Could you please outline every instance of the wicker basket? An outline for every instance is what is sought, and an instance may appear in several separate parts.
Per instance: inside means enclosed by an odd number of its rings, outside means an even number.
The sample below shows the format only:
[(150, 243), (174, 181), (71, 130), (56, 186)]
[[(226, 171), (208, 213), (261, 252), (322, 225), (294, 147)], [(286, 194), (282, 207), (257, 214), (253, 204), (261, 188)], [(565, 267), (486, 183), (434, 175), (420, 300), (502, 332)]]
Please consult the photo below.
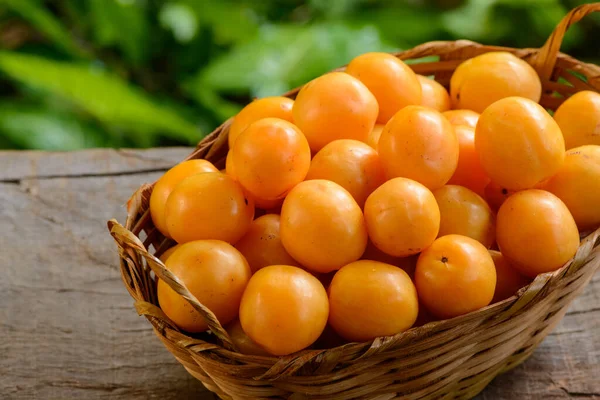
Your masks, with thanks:
[[(124, 228), (112, 219), (107, 225), (118, 246), (122, 279), (135, 302), (136, 311), (150, 321), (156, 334), (184, 367), (210, 390), (225, 399), (276, 398), (309, 399), (466, 399), (474, 397), (497, 375), (524, 361), (562, 318), (571, 302), (583, 289), (600, 265), (600, 229), (586, 237), (573, 260), (557, 271), (540, 275), (527, 287), (511, 298), (461, 317), (425, 325), (391, 337), (383, 337), (364, 343), (353, 343), (326, 350), (306, 350), (280, 358), (243, 355), (235, 351), (226, 333), (210, 311), (200, 304), (149, 250), (158, 255), (173, 244), (155, 229), (150, 218), (148, 201), (153, 185), (143, 185), (128, 202), (128, 217)], [(417, 73), (435, 76), (436, 80), (447, 86), (452, 72), (462, 61), (483, 53), (500, 50), (511, 52), (530, 63), (539, 73), (544, 88), (541, 105), (554, 110), (567, 97), (581, 90), (600, 90), (600, 68), (558, 53), (566, 28), (589, 13), (600, 10), (600, 3), (581, 6), (571, 11), (560, 23), (541, 49), (515, 49), (480, 45), (469, 41), (431, 42), (395, 55), (404, 60), (439, 55), (439, 61), (411, 65)], [(211, 333), (190, 336), (180, 331), (159, 308), (156, 296), (156, 275), (184, 297), (209, 321)], [(229, 120), (202, 141), (188, 158), (205, 158), (220, 166), (225, 165)], [(298, 90), (294, 90), (286, 95), (293, 98)]]

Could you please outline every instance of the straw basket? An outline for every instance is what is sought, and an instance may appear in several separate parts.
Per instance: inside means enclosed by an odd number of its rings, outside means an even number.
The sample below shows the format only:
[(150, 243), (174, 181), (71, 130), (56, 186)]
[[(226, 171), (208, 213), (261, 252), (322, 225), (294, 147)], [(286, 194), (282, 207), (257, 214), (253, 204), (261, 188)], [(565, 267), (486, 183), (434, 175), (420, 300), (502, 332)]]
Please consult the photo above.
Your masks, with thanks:
[[(224, 329), (214, 317), (153, 254), (159, 254), (173, 244), (154, 228), (149, 212), (149, 199), (153, 185), (144, 185), (130, 198), (125, 228), (112, 219), (107, 225), (118, 246), (122, 279), (134, 300), (137, 312), (147, 318), (158, 337), (183, 366), (209, 389), (224, 399), (287, 398), (292, 399), (466, 399), (474, 397), (497, 375), (512, 368), (530, 356), (536, 347), (563, 317), (569, 304), (583, 289), (600, 265), (600, 229), (585, 237), (574, 259), (557, 271), (540, 275), (527, 287), (511, 298), (466, 315), (449, 320), (431, 323), (391, 337), (382, 337), (365, 343), (353, 343), (326, 350), (306, 350), (284, 357), (247, 356), (236, 352)], [(413, 64), (412, 68), (419, 74), (434, 75), (436, 80), (446, 86), (454, 69), (464, 60), (489, 51), (508, 51), (530, 63), (538, 72), (543, 85), (542, 106), (554, 110), (569, 96), (581, 90), (600, 91), (600, 70), (598, 66), (583, 63), (558, 52), (567, 27), (590, 13), (600, 10), (600, 3), (581, 6), (571, 11), (560, 23), (541, 49), (518, 49), (488, 46), (462, 40), (453, 42), (430, 42), (395, 55), (403, 60), (439, 55), (439, 61)], [(192, 336), (180, 331), (159, 308), (156, 296), (157, 276), (183, 296), (209, 321), (210, 332)], [(204, 158), (220, 166), (225, 165), (229, 120), (202, 141), (188, 158)], [(298, 90), (285, 94), (293, 98)]]

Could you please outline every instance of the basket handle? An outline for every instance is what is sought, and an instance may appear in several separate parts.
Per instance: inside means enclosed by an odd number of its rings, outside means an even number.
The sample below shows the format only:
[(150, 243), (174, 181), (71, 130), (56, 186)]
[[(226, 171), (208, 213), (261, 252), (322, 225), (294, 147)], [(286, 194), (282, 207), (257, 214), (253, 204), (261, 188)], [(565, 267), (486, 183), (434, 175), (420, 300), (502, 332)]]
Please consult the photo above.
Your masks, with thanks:
[(180, 279), (166, 268), (162, 261), (149, 253), (141, 242), (135, 235), (118, 223), (114, 218), (107, 223), (110, 233), (119, 246), (125, 249), (130, 249), (146, 260), (148, 265), (158, 278), (162, 280), (176, 292), (189, 302), (196, 311), (198, 311), (207, 322), (210, 330), (223, 344), (225, 348), (235, 351), (237, 350), (235, 346), (232, 342), (227, 332), (222, 326), (212, 311), (198, 301), (198, 299), (191, 293)]
[(591, 13), (600, 11), (600, 2), (581, 5), (573, 9), (561, 20), (545, 43), (540, 49), (532, 63), (542, 79), (550, 79), (553, 71), (564, 36), (569, 27)]

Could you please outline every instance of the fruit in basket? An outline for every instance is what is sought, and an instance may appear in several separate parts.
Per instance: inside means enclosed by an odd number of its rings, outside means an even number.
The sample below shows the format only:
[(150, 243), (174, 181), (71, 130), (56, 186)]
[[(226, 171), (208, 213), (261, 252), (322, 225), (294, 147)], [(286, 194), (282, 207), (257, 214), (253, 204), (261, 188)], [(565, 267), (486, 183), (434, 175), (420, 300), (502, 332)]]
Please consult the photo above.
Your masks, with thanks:
[(356, 57), (347, 65), (346, 72), (361, 81), (375, 97), (379, 106), (379, 114), (376, 122), (383, 124), (387, 123), (394, 114), (406, 106), (422, 104), (422, 89), (416, 75), (410, 67), (393, 55), (385, 53), (371, 52)]
[(313, 152), (318, 151), (327, 144), (337, 139), (353, 139), (365, 142), (376, 121), (379, 110), (378, 102), (373, 95), (361, 81), (344, 72), (333, 72), (321, 76), (306, 84), (299, 92), (294, 103), (293, 110), (294, 122), (306, 137)]
[(349, 341), (366, 341), (382, 336), (390, 336), (407, 330), (415, 323), (418, 313), (418, 299), (416, 290), (408, 274), (401, 269), (391, 265), (369, 260), (361, 260), (349, 264), (341, 268), (335, 275), (328, 289), (330, 306), (329, 323), (340, 336)]
[[(596, 94), (583, 92), (568, 99), (552, 118), (538, 103), (541, 91), (540, 80), (527, 63), (508, 53), (495, 52), (462, 63), (451, 78), (451, 95), (440, 83), (415, 73), (395, 56), (372, 52), (355, 58), (344, 72), (327, 73), (303, 86), (295, 100), (274, 97), (253, 101), (232, 120), (224, 174), (205, 161), (175, 167), (157, 184), (156, 199), (164, 198), (151, 214), (158, 228), (162, 215), (168, 235), (180, 244), (160, 255), (162, 261), (226, 326), (232, 340), (242, 354), (285, 356), (307, 348), (322, 348), (396, 334), (431, 321), (460, 316), (514, 295), (540, 273), (557, 270), (572, 258), (579, 247), (579, 232), (600, 226), (600, 146), (588, 145), (566, 151), (561, 127), (569, 141), (595, 140)], [(197, 333), (207, 329), (206, 321), (180, 296), (159, 280), (159, 305), (181, 329)]]
[(275, 200), (284, 197), (289, 190), (304, 179), (309, 169), (311, 156), (309, 146), (305, 137), (297, 127), (291, 123), (277, 118), (265, 118), (251, 124), (240, 134), (231, 150), (231, 162), (235, 167), (235, 175), (240, 185), (256, 198), (267, 200)]
[(181, 181), (190, 176), (205, 172), (218, 172), (218, 170), (213, 164), (206, 160), (187, 160), (175, 166), (165, 173), (155, 184), (150, 197), (150, 209), (152, 220), (156, 228), (165, 236), (170, 237), (165, 219), (165, 205), (169, 196), (173, 190)]
[(517, 269), (513, 267), (507, 259), (498, 251), (491, 250), (490, 253), (494, 262), (497, 277), (495, 290), (493, 299), (493, 303), (501, 301), (511, 297), (517, 293), (522, 288), (531, 282), (531, 279), (521, 274)]
[(450, 94), (453, 108), (473, 110), (480, 113), (494, 102), (507, 97), (517, 96), (529, 99), (535, 102), (540, 102), (542, 87), (540, 79), (535, 70), (526, 62), (508, 52), (490, 52), (472, 58), (461, 63), (452, 75), (450, 82)]
[(168, 258), (182, 245), (178, 244), (172, 247), (171, 247), (162, 253), (162, 254), (159, 258), (164, 264)]
[(566, 148), (569, 149), (585, 145), (600, 145), (600, 94), (592, 91), (582, 91), (573, 95), (558, 107), (554, 115), (554, 119), (560, 127), (564, 137)]
[(226, 328), (226, 330), (233, 344), (236, 346), (240, 353), (248, 355), (265, 356), (270, 356), (270, 354), (264, 349), (255, 342), (244, 332), (239, 319), (236, 319), (235, 321), (229, 324)]
[(470, 127), (475, 128), (479, 118), (480, 114), (474, 111), (465, 109), (457, 109), (453, 110), (449, 110), (442, 113), (448, 120), (453, 126), (465, 125)]
[[(241, 253), (228, 243), (218, 240), (200, 240), (183, 244), (166, 260), (166, 268), (177, 277), (198, 300), (202, 304), (212, 311), (222, 325), (229, 323), (237, 317), (241, 299), (251, 275), (250, 268)], [(157, 289), (158, 301), (163, 312), (180, 328), (189, 332), (202, 332), (208, 330), (208, 324), (199, 312), (186, 300), (163, 281), (159, 279)]]
[(446, 184), (455, 172), (459, 156), (459, 144), (453, 127), (443, 115), (437, 111), (421, 106), (407, 106), (398, 112), (386, 125), (381, 135), (378, 146), (378, 151), (388, 178), (403, 177), (412, 179), (433, 190)]
[(386, 253), (379, 249), (369, 240), (366, 248), (363, 254), (360, 259), (365, 260), (377, 261), (383, 263), (393, 265), (402, 268), (409, 276), (413, 276), (416, 263), (416, 255), (409, 256), (405, 257), (398, 257), (392, 256)]
[(369, 237), (375, 246), (387, 254), (397, 257), (405, 257), (418, 253), (432, 244), (438, 234), (440, 225), (440, 211), (432, 192), (420, 183), (406, 178), (394, 178), (383, 184), (370, 195), (365, 204), (364, 211), (365, 219)]
[(385, 174), (377, 152), (367, 144), (354, 140), (345, 139), (333, 141), (322, 148), (312, 159), (306, 180), (317, 179), (325, 179), (337, 183), (349, 192), (361, 208), (369, 195), (385, 181)]
[(229, 147), (232, 148), (239, 135), (251, 124), (263, 118), (277, 118), (285, 120), (289, 122), (293, 122), (292, 109), (294, 102), (292, 99), (279, 96), (274, 96), (255, 100), (247, 105), (235, 116), (229, 129), (228, 140)]
[(561, 267), (574, 256), (579, 246), (579, 233), (575, 222), (565, 204), (556, 196), (548, 192), (537, 189), (531, 189), (518, 192), (507, 198), (500, 208), (497, 215), (497, 242), (501, 252), (515, 268), (525, 275), (533, 278), (540, 273), (553, 271)]
[(255, 209), (252, 200), (246, 197), (241, 186), (230, 177), (221, 173), (202, 173), (187, 178), (178, 184), (171, 193), (167, 201), (165, 209), (165, 217), (170, 236), (179, 243), (183, 243), (203, 239), (217, 239), (231, 243), (235, 243), (247, 232), (253, 219)]
[(542, 181), (554, 175), (560, 168), (564, 162), (565, 152), (564, 140), (557, 124), (543, 107), (531, 100), (520, 97), (509, 97), (498, 101), (489, 106), (481, 115), (475, 130), (475, 148), (480, 157), (482, 166), (487, 175), (497, 184), (507, 189), (518, 190), (532, 188)]
[(421, 105), (443, 112), (449, 110), (451, 107), (449, 95), (446, 89), (439, 83), (433, 79), (431, 79), (422, 75), (417, 75), (422, 91), (422, 98)]
[(241, 300), (239, 317), (243, 330), (253, 341), (273, 355), (287, 355), (303, 349), (309, 346), (317, 340), (325, 328), (329, 313), (329, 305), (326, 292), (319, 280), (306, 271), (292, 266), (276, 265), (266, 267), (255, 273), (250, 280)]
[(415, 283), (421, 303), (435, 316), (439, 318), (451, 318), (477, 310), (490, 304), (493, 297), (496, 284), (496, 272), (492, 258), (487, 249), (479, 242), (466, 236), (456, 235), (447, 235), (439, 238), (419, 256), (415, 272)]
[(454, 128), (459, 144), (459, 157), (457, 166), (454, 173), (448, 182), (448, 184), (465, 186), (481, 196), (484, 196), (485, 188), (490, 180), (483, 169), (478, 154), (475, 149), (475, 133), (474, 128), (466, 125), (457, 125)]
[(233, 179), (237, 181), (237, 177), (235, 168), (234, 166), (232, 157), (233, 153), (229, 150), (226, 157), (226, 163), (225, 168), (226, 174), (230, 176)]
[(577, 147), (567, 151), (564, 164), (554, 176), (542, 184), (542, 188), (554, 194), (564, 202), (581, 231), (597, 228), (600, 224), (600, 146), (592, 145), (585, 146)]
[(517, 191), (506, 189), (491, 181), (486, 185), (486, 186), (484, 190), (484, 197), (488, 204), (493, 210), (497, 212), (506, 199)]
[(495, 241), (495, 216), (486, 201), (474, 192), (464, 187), (456, 185), (447, 185), (433, 191), (436, 200), (439, 207), (441, 217), (440, 222), (439, 236), (454, 234), (466, 236), (476, 240), (483, 244), (486, 248), (490, 248)]
[(368, 136), (367, 141), (366, 143), (371, 147), (376, 150), (378, 149), (378, 143), (382, 132), (385, 125), (381, 124), (376, 124), (371, 131)]
[(323, 180), (309, 180), (299, 184), (290, 191), (283, 204), (281, 212), (281, 223), (280, 230), (281, 240), (288, 253), (303, 266), (311, 271), (325, 273), (336, 270), (349, 263), (358, 260), (364, 252), (367, 242), (367, 232), (362, 211), (350, 193), (342, 187), (334, 182)]
[[(262, 199), (253, 195), (245, 189), (244, 191), (245, 195), (252, 200), (257, 208), (265, 210), (276, 208), (281, 206), (284, 198), (270, 200)], [(233, 152), (229, 151), (226, 158), (226, 164), (225, 173), (233, 179), (237, 181), (236, 171), (232, 160), (232, 156)]]
[(235, 246), (244, 256), (248, 262), (253, 273), (264, 267), (271, 265), (285, 265), (300, 266), (287, 252), (283, 246), (280, 235), (280, 216), (276, 214), (266, 214), (256, 219), (252, 222), (248, 231), (235, 245)]

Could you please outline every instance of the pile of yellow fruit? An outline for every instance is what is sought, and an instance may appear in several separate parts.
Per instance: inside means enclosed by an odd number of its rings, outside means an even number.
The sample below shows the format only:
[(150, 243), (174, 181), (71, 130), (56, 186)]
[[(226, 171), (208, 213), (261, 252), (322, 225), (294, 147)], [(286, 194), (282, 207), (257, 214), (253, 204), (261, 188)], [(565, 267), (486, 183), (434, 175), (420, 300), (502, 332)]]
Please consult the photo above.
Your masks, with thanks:
[[(565, 100), (553, 115), (539, 104), (543, 87), (533, 67), (510, 53), (492, 51), (463, 62), (451, 77), (450, 92), (431, 78), (417, 75), (397, 57), (383, 53), (369, 53), (354, 58), (343, 72), (330, 72), (306, 84), (294, 100), (278, 96), (255, 100), (234, 117), (228, 133), (229, 151), (224, 172), (205, 160), (188, 160), (170, 169), (154, 186), (149, 207), (156, 229), (179, 243), (160, 256), (167, 268), (181, 280), (195, 297), (215, 314), (241, 353), (260, 355), (286, 355), (309, 347), (320, 348), (396, 334), (427, 322), (459, 316), (510, 297), (539, 274), (559, 269), (575, 255), (580, 242), (580, 234), (600, 226), (600, 93), (582, 91)], [(209, 329), (200, 313), (162, 281), (158, 282), (158, 300), (163, 311), (182, 330), (193, 333)]]

